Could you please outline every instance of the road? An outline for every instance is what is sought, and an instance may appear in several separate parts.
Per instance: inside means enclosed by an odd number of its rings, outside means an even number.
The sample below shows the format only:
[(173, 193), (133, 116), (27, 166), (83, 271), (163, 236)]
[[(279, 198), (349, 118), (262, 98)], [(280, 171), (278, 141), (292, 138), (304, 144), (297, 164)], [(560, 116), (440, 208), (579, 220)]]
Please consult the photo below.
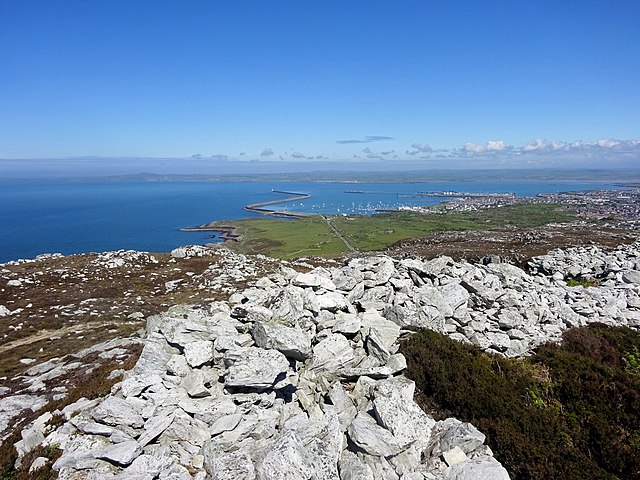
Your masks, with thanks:
[(339, 231), (331, 222), (330, 218), (322, 214), (322, 218), (326, 221), (328, 226), (332, 230), (336, 237), (340, 239), (351, 252), (357, 252), (357, 249), (353, 247), (350, 243)]

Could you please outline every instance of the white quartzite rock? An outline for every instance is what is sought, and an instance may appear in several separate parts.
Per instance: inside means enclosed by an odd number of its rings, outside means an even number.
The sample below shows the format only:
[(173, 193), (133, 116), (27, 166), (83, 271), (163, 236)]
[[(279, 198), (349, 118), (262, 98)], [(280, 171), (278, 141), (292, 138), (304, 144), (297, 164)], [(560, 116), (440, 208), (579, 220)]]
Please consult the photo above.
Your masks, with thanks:
[(273, 386), (279, 379), (285, 375), (289, 367), (289, 362), (283, 354), (275, 350), (265, 350), (253, 347), (247, 347), (225, 353), (224, 360), (224, 364), (228, 368), (224, 378), (226, 387), (238, 387), (259, 390), (265, 390)]
[(357, 455), (348, 450), (344, 450), (339, 463), (341, 480), (374, 480), (374, 474), (370, 467), (359, 459)]
[(144, 421), (138, 409), (124, 399), (116, 397), (109, 397), (95, 408), (92, 413), (93, 418), (97, 421), (105, 424), (114, 426), (119, 425), (124, 425), (136, 428), (140, 428), (144, 426)]
[(350, 439), (360, 448), (371, 455), (386, 457), (396, 455), (402, 451), (407, 447), (407, 442), (403, 443), (398, 439), (394, 437), (392, 433), (379, 425), (376, 422), (371, 416), (364, 412), (360, 412), (355, 418), (348, 428), (348, 434)]
[(361, 320), (364, 328), (368, 328), (375, 331), (385, 348), (392, 353), (397, 352), (397, 346), (396, 342), (400, 334), (400, 326), (391, 321), (386, 319), (376, 311), (366, 311), (361, 314)]
[(257, 322), (254, 326), (253, 333), (253, 338), (258, 346), (267, 349), (276, 349), (286, 356), (294, 359), (303, 361), (311, 356), (311, 336), (306, 332), (279, 324)]
[(213, 346), (213, 342), (206, 340), (205, 340), (188, 343), (184, 346), (184, 355), (187, 362), (193, 368), (199, 367), (213, 360), (214, 353)]
[(166, 474), (175, 463), (175, 460), (169, 456), (163, 455), (159, 455), (141, 454), (126, 468), (116, 477), (118, 479), (129, 480), (127, 479), (136, 480), (143, 478), (155, 478), (160, 475), (161, 472)]
[(314, 478), (314, 474), (311, 456), (298, 439), (293, 433), (289, 432), (281, 436), (274, 442), (269, 445), (265, 453), (263, 458), (259, 460), (256, 466), (257, 478), (261, 479), (278, 480), (309, 480)]
[(458, 446), (457, 446), (452, 449), (447, 451), (442, 454), (443, 459), (448, 466), (452, 466), (457, 464), (468, 460), (468, 458), (464, 451)]
[(348, 335), (357, 333), (361, 327), (361, 322), (357, 315), (349, 313), (341, 312), (337, 312), (335, 319), (335, 323), (332, 327), (332, 333), (340, 333)]
[(170, 426), (173, 421), (173, 417), (163, 416), (154, 416), (145, 422), (143, 432), (138, 439), (138, 443), (143, 447), (157, 438)]
[(126, 466), (132, 463), (134, 459), (142, 453), (142, 448), (138, 442), (131, 440), (105, 447), (96, 453), (96, 458), (105, 460), (120, 466)]
[(323, 276), (311, 273), (298, 273), (292, 280), (292, 284), (300, 287), (319, 287), (329, 291), (332, 291), (336, 289), (336, 286), (332, 280)]
[(255, 469), (252, 460), (248, 453), (240, 451), (230, 453), (216, 452), (209, 454), (205, 453), (205, 461), (204, 465), (212, 480), (255, 480)]
[(437, 456), (456, 447), (460, 447), (467, 455), (482, 445), (485, 440), (485, 436), (472, 425), (470, 423), (452, 422), (454, 424), (449, 427), (438, 441), (432, 450), (432, 454)]
[(403, 377), (398, 377), (379, 381), (374, 392), (375, 398), (373, 402), (375, 414), (380, 424), (391, 432), (399, 442), (406, 445), (419, 440), (422, 446), (426, 446), (429, 441), (432, 429), (435, 424), (434, 420), (424, 413), (413, 400), (415, 383)]
[(634, 284), (640, 284), (640, 271), (635, 270), (631, 270), (629, 271), (623, 272), (622, 276), (622, 280), (627, 283)]
[(313, 351), (312, 368), (317, 371), (330, 371), (334, 372), (351, 366), (354, 359), (354, 353), (347, 339), (342, 334), (332, 334), (313, 347)]
[(492, 457), (479, 457), (479, 458), (458, 463), (445, 470), (444, 475), (444, 480), (510, 480), (508, 473), (500, 463)]
[(162, 379), (159, 374), (138, 375), (132, 375), (123, 381), (121, 387), (122, 394), (126, 397), (133, 396), (137, 396), (148, 387), (162, 383)]

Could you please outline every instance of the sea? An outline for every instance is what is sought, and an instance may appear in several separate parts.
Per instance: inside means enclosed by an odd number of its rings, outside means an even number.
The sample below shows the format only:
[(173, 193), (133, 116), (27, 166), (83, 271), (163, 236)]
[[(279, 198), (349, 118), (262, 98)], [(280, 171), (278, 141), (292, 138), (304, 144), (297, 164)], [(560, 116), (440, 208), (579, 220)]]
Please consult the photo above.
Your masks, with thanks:
[(73, 254), (125, 249), (155, 252), (167, 252), (179, 246), (190, 244), (202, 244), (221, 241), (214, 232), (181, 232), (180, 228), (199, 225), (216, 220), (230, 220), (260, 216), (243, 210), (244, 205), (286, 198), (280, 191), (310, 194), (307, 200), (276, 204), (273, 208), (297, 212), (339, 214), (373, 214), (380, 210), (395, 209), (401, 206), (435, 205), (444, 198), (419, 196), (418, 192), (434, 192), (451, 191), (477, 193), (514, 193), (521, 196), (532, 196), (536, 194), (609, 188), (621, 188), (607, 182), (529, 180), (483, 181), (445, 181), (418, 183), (275, 182), (236, 181), (222, 182), (59, 182), (0, 183), (0, 263), (18, 259), (32, 258), (43, 253)]

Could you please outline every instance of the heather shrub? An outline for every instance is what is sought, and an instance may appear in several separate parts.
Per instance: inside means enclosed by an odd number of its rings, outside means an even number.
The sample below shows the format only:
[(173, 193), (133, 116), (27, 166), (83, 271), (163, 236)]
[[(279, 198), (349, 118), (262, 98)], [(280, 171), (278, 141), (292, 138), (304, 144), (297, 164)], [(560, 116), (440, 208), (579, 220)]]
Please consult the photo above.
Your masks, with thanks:
[(402, 348), (408, 363), (407, 373), (416, 383), (421, 392), (420, 402), (431, 413), (441, 417), (452, 416), (471, 422), (487, 435), (487, 442), (514, 479), (588, 479), (640, 478), (640, 376), (629, 371), (630, 359), (640, 346), (640, 334), (626, 328), (611, 328), (601, 325), (585, 328), (567, 330), (562, 345), (549, 344), (540, 347), (533, 356), (522, 360), (508, 359), (483, 353), (476, 347), (459, 343), (434, 332), (426, 331), (415, 334), (403, 343)]

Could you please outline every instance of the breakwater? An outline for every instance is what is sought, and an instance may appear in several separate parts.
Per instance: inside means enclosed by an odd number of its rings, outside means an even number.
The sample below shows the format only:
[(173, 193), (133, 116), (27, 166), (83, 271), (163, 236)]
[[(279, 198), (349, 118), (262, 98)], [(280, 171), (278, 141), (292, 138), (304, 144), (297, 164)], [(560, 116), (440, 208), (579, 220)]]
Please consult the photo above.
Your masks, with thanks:
[(286, 198), (251, 204), (245, 206), (244, 210), (263, 215), (285, 218), (300, 218), (310, 216), (310, 214), (298, 212), (290, 212), (279, 210), (264, 208), (266, 206), (288, 202), (308, 199), (312, 196), (308, 194), (276, 190), (272, 190), (272, 192), (291, 196)]
[[(285, 194), (290, 196), (286, 198), (245, 205), (244, 210), (263, 215), (282, 218), (301, 218), (310, 216), (311, 214), (299, 212), (290, 212), (272, 209), (264, 208), (265, 206), (294, 201), (307, 199), (312, 196), (307, 194), (283, 191), (279, 190), (272, 190), (273, 193)], [(217, 221), (213, 221), (193, 227), (180, 228), (179, 230), (183, 232), (190, 232), (211, 231), (220, 233), (220, 238), (224, 241), (241, 241), (243, 237), (237, 234), (235, 227), (227, 225), (222, 225)]]

